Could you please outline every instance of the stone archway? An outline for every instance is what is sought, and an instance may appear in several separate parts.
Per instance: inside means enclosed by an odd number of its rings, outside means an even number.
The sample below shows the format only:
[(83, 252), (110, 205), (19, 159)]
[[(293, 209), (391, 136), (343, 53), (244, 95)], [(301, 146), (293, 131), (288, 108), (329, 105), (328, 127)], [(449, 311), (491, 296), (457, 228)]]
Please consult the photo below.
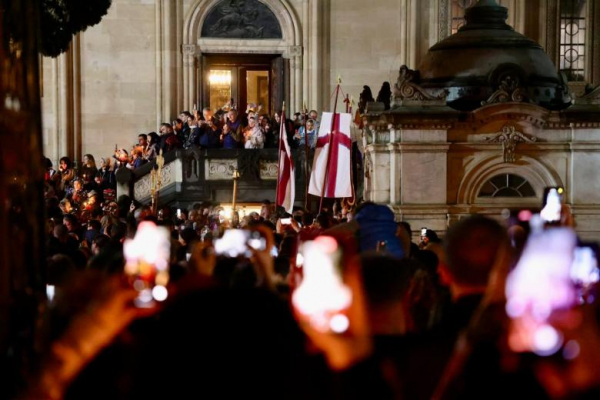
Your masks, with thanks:
[(202, 54), (219, 53), (244, 53), (267, 54), (280, 54), (290, 61), (289, 75), (290, 89), (289, 93), (290, 109), (295, 110), (302, 106), (303, 70), (302, 72), (303, 59), (302, 38), (300, 22), (287, 0), (258, 0), (269, 8), (275, 15), (281, 27), (283, 39), (238, 39), (202, 38), (201, 33), (203, 24), (211, 9), (222, 0), (195, 0), (185, 19), (183, 29), (183, 104), (185, 109), (191, 109), (193, 104), (200, 103), (200, 88), (202, 76), (201, 66), (198, 61)]
[[(534, 204), (538, 204), (545, 187), (552, 186), (564, 186), (558, 174), (547, 165), (536, 159), (525, 155), (520, 155), (519, 161), (514, 164), (508, 164), (503, 162), (502, 156), (495, 155), (479, 161), (476, 165), (465, 173), (459, 186), (457, 199), (457, 203), (466, 205), (483, 204), (491, 205), (498, 204), (508, 205), (512, 203), (521, 205), (528, 202)], [(508, 199), (504, 198), (492, 199), (484, 199), (477, 197), (482, 188), (488, 180), (500, 174), (513, 174), (521, 177), (528, 181), (535, 191), (537, 197), (529, 199)]]

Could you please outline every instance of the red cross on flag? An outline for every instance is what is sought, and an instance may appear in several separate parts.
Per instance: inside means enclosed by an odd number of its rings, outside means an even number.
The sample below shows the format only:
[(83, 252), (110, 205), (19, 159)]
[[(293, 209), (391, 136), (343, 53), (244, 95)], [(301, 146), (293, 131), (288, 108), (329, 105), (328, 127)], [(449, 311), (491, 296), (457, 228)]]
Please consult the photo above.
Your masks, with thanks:
[(278, 177), (276, 197), (276, 204), (284, 208), (287, 212), (292, 213), (295, 197), (295, 185), (294, 166), (291, 152), (287, 137), (285, 113), (285, 109), (284, 109), (281, 116), (280, 131), (279, 150)]
[[(321, 196), (329, 198), (348, 198), (353, 196), (351, 166), (351, 153), (352, 143), (350, 131), (352, 116), (348, 113), (323, 113), (318, 135), (309, 188), (309, 193), (316, 196)], [(325, 183), (325, 191), (322, 190)]]

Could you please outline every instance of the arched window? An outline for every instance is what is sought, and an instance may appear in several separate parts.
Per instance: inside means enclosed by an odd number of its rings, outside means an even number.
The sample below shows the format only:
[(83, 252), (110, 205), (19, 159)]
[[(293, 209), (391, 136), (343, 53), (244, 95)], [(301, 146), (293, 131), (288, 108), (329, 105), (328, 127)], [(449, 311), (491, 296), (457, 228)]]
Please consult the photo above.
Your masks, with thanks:
[(567, 77), (568, 81), (585, 81), (586, 47), (587, 23), (588, 7), (587, 0), (560, 0), (560, 26), (559, 59), (560, 71), (564, 73)]
[(451, 0), (450, 4), (450, 34), (455, 34), (465, 23), (465, 10), (475, 4), (476, 0)]
[(479, 193), (478, 197), (489, 198), (517, 198), (534, 197), (536, 196), (535, 191), (529, 182), (525, 179), (519, 176), (511, 174), (502, 174), (493, 177), (484, 184)]

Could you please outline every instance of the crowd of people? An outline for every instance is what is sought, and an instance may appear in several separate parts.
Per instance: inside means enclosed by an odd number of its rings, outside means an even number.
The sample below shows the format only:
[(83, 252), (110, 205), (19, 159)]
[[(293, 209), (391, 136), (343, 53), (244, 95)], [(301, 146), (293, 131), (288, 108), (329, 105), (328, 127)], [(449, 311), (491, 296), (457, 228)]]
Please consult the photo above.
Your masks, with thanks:
[[(170, 123), (162, 123), (158, 132), (143, 133), (138, 136), (138, 142), (131, 150), (115, 148), (115, 157), (118, 162), (129, 168), (134, 169), (148, 162), (153, 161), (160, 152), (166, 153), (177, 148), (187, 149), (194, 146), (206, 149), (237, 149), (241, 148), (250, 149), (277, 148), (279, 144), (282, 111), (275, 112), (273, 116), (262, 112), (261, 107), (253, 104), (249, 105), (243, 114), (229, 104), (214, 112), (209, 108), (198, 110), (181, 112), (178, 118)], [(312, 110), (304, 113), (296, 112), (289, 118), (285, 119), (287, 139), (291, 148), (303, 148), (308, 141), (309, 148), (315, 149), (319, 124), (317, 111)]]
[[(543, 226), (527, 212), (500, 222), (481, 216), (466, 217), (450, 226), (442, 239), (434, 230), (423, 228), (415, 235), (409, 223), (396, 221), (391, 208), (373, 203), (327, 202), (317, 215), (297, 206), (291, 214), (265, 199), (259, 211), (246, 215), (206, 202), (179, 209), (150, 207), (125, 196), (115, 197), (115, 169), (136, 168), (160, 154), (178, 147), (263, 148), (277, 146), (281, 120), (278, 113), (273, 120), (250, 107), (241, 117), (235, 109), (184, 113), (172, 124), (162, 124), (159, 134), (142, 134), (131, 155), (123, 148), (97, 166), (93, 156), (86, 153), (80, 166), (63, 156), (56, 171), (46, 158), (47, 300), (39, 327), (39, 349), (44, 361), (21, 396), (25, 398), (185, 398), (198, 396), (280, 398), (378, 398), (415, 399), (597, 398), (600, 393), (600, 376), (593, 370), (600, 353), (600, 309), (596, 303), (597, 265), (580, 266), (595, 257), (565, 257), (574, 251), (575, 236), (569, 211), (554, 200), (541, 213), (544, 218), (558, 213), (557, 221)], [(304, 145), (305, 125), (302, 114), (284, 122), (292, 147)], [(149, 239), (148, 228), (165, 231), (169, 250), (162, 265), (158, 259), (160, 245)], [(307, 114), (308, 146), (315, 147), (318, 125), (316, 111)]]
[[(89, 203), (89, 194), (111, 181), (88, 158), (78, 181), (67, 159), (61, 161), (61, 172), (48, 173), (47, 200), (48, 265), (47, 278), (49, 299), (41, 326), (40, 348), (45, 361), (23, 396), (27, 398), (184, 398), (200, 396), (278, 398), (384, 398), (415, 399), (598, 398), (600, 378), (593, 368), (600, 353), (599, 311), (594, 299), (595, 286), (586, 287), (574, 303), (555, 312), (549, 322), (563, 339), (561, 348), (551, 356), (515, 349), (515, 314), (506, 310), (509, 277), (525, 259), (531, 262), (528, 246), (552, 230), (537, 231), (523, 218), (510, 227), (483, 216), (467, 217), (452, 225), (441, 240), (433, 230), (424, 228), (415, 236), (407, 222), (396, 222), (391, 208), (368, 202), (353, 206), (338, 201), (314, 214), (297, 206), (291, 215), (265, 200), (260, 212), (241, 216), (235, 210), (230, 214), (217, 204), (197, 203), (187, 209), (152, 209), (127, 197)], [(168, 280), (155, 257), (149, 263), (161, 271), (149, 281), (145, 263), (132, 273), (130, 259), (136, 235), (149, 226), (164, 229), (169, 236)], [(135, 306), (149, 285), (163, 291), (151, 292), (152, 307)], [(142, 242), (136, 255), (155, 254), (154, 244)], [(73, 209), (55, 201), (57, 193), (63, 193)], [(84, 206), (87, 216), (72, 210)], [(535, 309), (547, 310), (551, 301)], [(558, 233), (572, 228), (554, 227)], [(562, 247), (546, 243), (548, 249)]]

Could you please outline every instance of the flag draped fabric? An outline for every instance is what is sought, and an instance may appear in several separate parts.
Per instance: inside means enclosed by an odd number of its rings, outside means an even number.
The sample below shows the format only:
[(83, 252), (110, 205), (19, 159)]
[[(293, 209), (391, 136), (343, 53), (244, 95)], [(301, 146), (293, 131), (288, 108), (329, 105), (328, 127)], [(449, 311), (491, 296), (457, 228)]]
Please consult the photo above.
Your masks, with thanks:
[(284, 110), (281, 116), (280, 131), (279, 150), (278, 177), (276, 199), (276, 204), (284, 208), (287, 212), (291, 213), (292, 212), (295, 199), (295, 185), (294, 166), (291, 152), (287, 137), (285, 112)]
[[(347, 198), (353, 196), (352, 188), (351, 157), (352, 142), (350, 131), (350, 127), (352, 120), (352, 115), (348, 113), (323, 113), (319, 130), (309, 188), (309, 193), (316, 196), (323, 196), (329, 198)], [(322, 190), (325, 183), (325, 191)]]

